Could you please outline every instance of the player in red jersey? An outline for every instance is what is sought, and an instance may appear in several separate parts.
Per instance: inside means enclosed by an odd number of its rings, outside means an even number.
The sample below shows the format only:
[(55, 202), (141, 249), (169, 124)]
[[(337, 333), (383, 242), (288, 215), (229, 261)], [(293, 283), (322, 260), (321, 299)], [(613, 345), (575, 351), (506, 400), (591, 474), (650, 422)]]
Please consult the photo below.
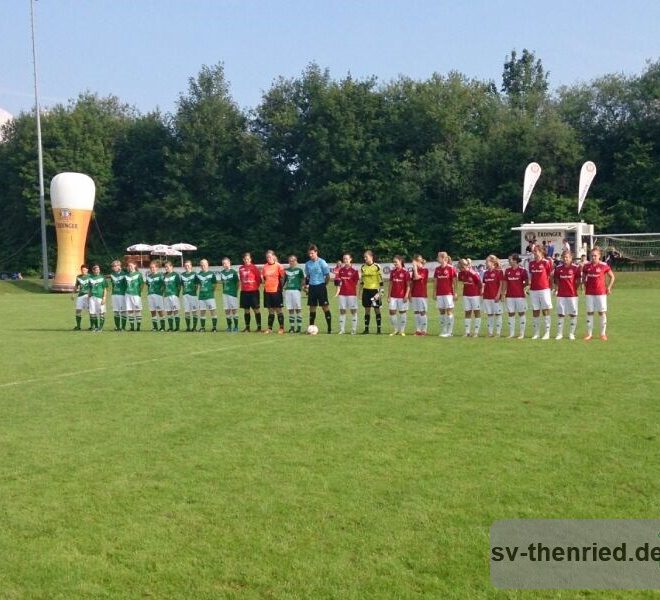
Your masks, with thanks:
[(515, 316), (518, 312), (520, 330), (518, 339), (524, 339), (525, 334), (527, 305), (526, 300), (526, 288), (528, 284), (528, 275), (526, 270), (520, 266), (520, 256), (514, 253), (509, 258), (509, 262), (510, 266), (504, 271), (504, 284), (503, 288), (507, 306), (509, 331), (509, 338), (515, 337)]
[(501, 300), (503, 289), (504, 274), (501, 269), (499, 260), (496, 256), (491, 254), (486, 259), (486, 270), (483, 277), (483, 302), (484, 308), (487, 314), (488, 337), (500, 336), (502, 327), (502, 315)]
[(424, 266), (426, 261), (421, 254), (417, 254), (413, 257), (412, 266), (412, 277), (410, 294), (412, 307), (415, 317), (415, 335), (422, 336), (427, 335), (428, 324), (427, 311), (427, 286), (429, 273), (428, 269)]
[(336, 294), (339, 298), (340, 313), (339, 322), (339, 334), (345, 334), (346, 313), (349, 309), (351, 313), (351, 334), (355, 335), (357, 331), (358, 318), (357, 313), (358, 308), (357, 297), (357, 287), (359, 280), (359, 273), (352, 265), (352, 255), (347, 253), (343, 255), (342, 266), (336, 273), (336, 280), (340, 281)]
[(250, 329), (251, 321), (250, 308), (254, 312), (257, 328), (256, 332), (261, 332), (261, 321), (259, 291), (261, 280), (261, 274), (258, 267), (253, 264), (251, 254), (247, 252), (243, 254), (243, 263), (239, 268), (239, 278), (241, 287), (240, 296), (240, 307), (244, 310), (245, 328), (242, 330), (249, 333)]
[(410, 289), (411, 277), (409, 272), (405, 269), (403, 256), (396, 255), (393, 260), (394, 268), (390, 273), (389, 298), (389, 308), (390, 320), (393, 330), (390, 336), (400, 335), (405, 337), (405, 330), (407, 319), (408, 302), (410, 297)]
[(551, 279), (553, 268), (553, 262), (545, 257), (545, 250), (542, 246), (537, 244), (533, 250), (534, 259), (529, 262), (530, 284), (530, 292), (532, 304), (533, 316), (533, 335), (532, 339), (539, 339), (540, 327), (540, 314), (543, 313), (544, 317), (544, 332), (542, 339), (547, 340), (550, 336), (551, 317), (550, 312), (552, 308), (551, 293)]
[(582, 277), (584, 284), (587, 315), (587, 333), (584, 339), (591, 340), (593, 332), (593, 313), (597, 311), (600, 317), (600, 338), (605, 341), (607, 337), (606, 331), (607, 325), (607, 295), (611, 293), (615, 278), (614, 274), (608, 264), (601, 261), (602, 253), (600, 247), (595, 247), (591, 252), (591, 261), (582, 268)]
[[(481, 320), (480, 311), (480, 304), (482, 288), (482, 282), (477, 272), (472, 269), (471, 263), (470, 259), (459, 259), (459, 267), (458, 280), (463, 282), (463, 301), (465, 313), (465, 319), (464, 323), (465, 331), (465, 337), (478, 337)], [(474, 328), (472, 331), (472, 318), (474, 315)]]
[(440, 337), (449, 337), (453, 334), (454, 316), (454, 304), (457, 296), (455, 286), (456, 279), (458, 274), (452, 263), (451, 257), (446, 252), (442, 251), (438, 253), (437, 258), (439, 264), (434, 271), (434, 277), (436, 281), (436, 304), (440, 314)]
[(561, 256), (563, 263), (554, 269), (554, 281), (555, 293), (557, 297), (557, 311), (558, 315), (557, 324), (557, 334), (555, 339), (559, 340), (563, 339), (563, 331), (565, 316), (567, 313), (570, 317), (569, 332), (569, 340), (575, 340), (575, 333), (577, 325), (578, 303), (578, 291), (580, 283), (581, 273), (580, 266), (573, 264), (573, 256), (569, 250), (564, 250)]

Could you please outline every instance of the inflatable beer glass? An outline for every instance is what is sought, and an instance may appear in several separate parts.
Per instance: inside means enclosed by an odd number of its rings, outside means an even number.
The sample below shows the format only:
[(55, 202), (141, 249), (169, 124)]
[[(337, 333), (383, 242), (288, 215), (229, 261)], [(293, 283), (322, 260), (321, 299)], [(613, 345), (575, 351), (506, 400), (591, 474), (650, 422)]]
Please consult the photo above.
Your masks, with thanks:
[(52, 179), (50, 187), (50, 194), (57, 239), (57, 266), (52, 291), (60, 292), (73, 291), (75, 287), (75, 281), (81, 265), (85, 262), (85, 250), (88, 228), (94, 204), (95, 194), (95, 184), (89, 176), (79, 173), (65, 172), (57, 175)]

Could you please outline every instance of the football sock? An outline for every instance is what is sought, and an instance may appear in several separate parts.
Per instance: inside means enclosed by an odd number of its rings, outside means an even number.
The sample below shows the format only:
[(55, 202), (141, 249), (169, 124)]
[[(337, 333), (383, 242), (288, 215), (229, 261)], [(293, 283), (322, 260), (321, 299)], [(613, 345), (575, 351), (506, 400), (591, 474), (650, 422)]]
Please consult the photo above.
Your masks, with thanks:
[(497, 336), (501, 335), (503, 318), (501, 314), (497, 314), (495, 317), (495, 332)]
[(570, 317), (569, 326), (569, 334), (574, 335), (577, 327), (577, 316), (572, 316)]
[(592, 335), (593, 331), (593, 315), (587, 315), (586, 323), (587, 335)]
[(293, 313), (289, 313), (288, 320), (290, 327), (293, 327), (295, 323), (295, 317)]
[(513, 317), (509, 316), (508, 319), (509, 334), (510, 336), (514, 335), (515, 331), (515, 316)]
[(212, 320), (212, 327), (213, 329), (217, 329), (217, 321), (218, 321), (217, 317), (212, 317), (211, 322)]
[(607, 316), (608, 315), (604, 314), (600, 316), (600, 335), (606, 335), (607, 321)]
[(230, 317), (226, 317), (227, 328), (230, 329), (231, 329), (232, 325), (232, 318)]
[(551, 326), (551, 317), (552, 316), (548, 315), (544, 317), (544, 324), (545, 328), (544, 330), (544, 334), (547, 333), (549, 334)]
[(344, 332), (345, 328), (346, 317), (345, 314), (340, 313), (339, 320), (339, 330), (340, 332)]
[(303, 321), (301, 312), (296, 315), (296, 322), (298, 331), (301, 331), (302, 327), (302, 321)]
[(364, 319), (365, 329), (368, 330), (369, 328), (371, 317), (370, 313), (365, 313)]
[(399, 313), (399, 324), (400, 328), (399, 330), (400, 332), (404, 332), (406, 327), (407, 321), (407, 313), (403, 312), (405, 313)]
[(116, 329), (120, 329), (121, 325), (121, 318), (119, 314), (120, 313), (114, 313), (114, 321), (115, 327)]
[(80, 328), (81, 326), (82, 316), (76, 316), (75, 319), (76, 323), (76, 327)]
[(153, 330), (157, 330), (158, 328), (158, 320), (156, 317), (152, 317), (152, 328)]
[(159, 321), (160, 323), (160, 329), (161, 331), (165, 331), (165, 319), (164, 317), (160, 317)]
[(494, 319), (493, 315), (488, 315), (487, 318), (487, 324), (488, 334), (492, 336), (493, 332)]
[(557, 322), (557, 334), (559, 335), (563, 335), (564, 321), (564, 315), (558, 315)]
[(105, 319), (105, 318), (102, 314), (99, 319), (99, 329), (102, 330), (104, 325)]
[(358, 322), (358, 318), (357, 313), (356, 313), (352, 315), (351, 320), (351, 328), (352, 332), (356, 332), (357, 330)]
[(138, 314), (136, 318), (136, 325), (137, 331), (140, 331), (142, 318), (141, 314)]
[(198, 321), (198, 317), (193, 315), (192, 320), (192, 329), (193, 331), (196, 330)]
[(309, 319), (310, 325), (315, 325), (316, 313), (315, 311), (310, 311)]
[(415, 328), (416, 332), (419, 331), (420, 331), (421, 327), (420, 315), (416, 312), (415, 311), (414, 316)]
[(395, 313), (394, 315), (390, 315), (390, 319), (391, 327), (395, 333), (398, 329), (398, 321), (397, 316)]
[(95, 317), (91, 317), (90, 315), (90, 323), (93, 329), (96, 329), (97, 327), (97, 318)]
[(121, 317), (121, 328), (125, 330), (127, 325), (128, 319), (127, 315), (124, 311), (120, 313)]
[(168, 327), (169, 331), (172, 331), (174, 328), (174, 321), (173, 317), (168, 317), (167, 322), (168, 320)]
[(481, 317), (475, 317), (474, 320), (474, 333), (479, 333), (481, 322)]
[(439, 318), (440, 328), (440, 334), (444, 334), (446, 330), (446, 315), (441, 313)]
[(248, 330), (249, 329), (251, 324), (251, 315), (249, 311), (244, 313), (244, 316), (245, 326)]
[(200, 323), (200, 327), (201, 329), (205, 329), (206, 319), (205, 317), (200, 317), (199, 321)]
[(520, 335), (524, 337), (526, 325), (526, 317), (527, 316), (523, 315), (519, 317), (520, 331)]
[(280, 329), (283, 329), (284, 325), (284, 317), (283, 313), (279, 312), (281, 313), (277, 313), (277, 317), (278, 323)]
[(233, 319), (233, 325), (235, 330), (238, 330), (238, 325), (239, 321), (238, 316), (234, 316)]
[(382, 323), (382, 316), (380, 313), (376, 313), (376, 319), (377, 331), (380, 332)]
[(447, 333), (451, 334), (453, 333), (454, 323), (454, 317), (453, 313), (447, 316)]
[(267, 320), (268, 324), (268, 329), (272, 329), (274, 321), (275, 315), (269, 312)]
[(533, 316), (533, 335), (535, 336), (539, 335), (539, 333), (540, 317)]
[(324, 313), (327, 326), (327, 331), (330, 332), (331, 330), (331, 315), (330, 311), (328, 311)]
[(260, 312), (256, 312), (255, 315), (255, 317), (257, 328), (261, 328), (261, 322), (262, 324), (261, 318), (261, 314)]
[(190, 329), (191, 322), (191, 318), (187, 316), (183, 318), (185, 318), (186, 326), (186, 330), (189, 331)]
[(471, 329), (471, 325), (472, 321), (471, 317), (466, 317), (464, 322), (464, 326), (465, 334), (469, 336)]
[(420, 316), (421, 330), (422, 331), (426, 333), (428, 328), (428, 318), (426, 314), (424, 314)]

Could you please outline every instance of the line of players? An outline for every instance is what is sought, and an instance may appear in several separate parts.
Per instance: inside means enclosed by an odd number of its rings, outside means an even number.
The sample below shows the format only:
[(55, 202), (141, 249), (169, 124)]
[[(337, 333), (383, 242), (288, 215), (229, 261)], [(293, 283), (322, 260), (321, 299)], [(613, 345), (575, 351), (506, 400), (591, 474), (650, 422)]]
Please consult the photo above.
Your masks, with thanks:
[[(76, 330), (80, 330), (83, 310), (89, 310), (91, 330), (103, 331), (106, 299), (110, 288), (115, 330), (140, 331), (142, 318), (142, 287), (146, 285), (152, 331), (168, 331), (180, 331), (181, 295), (186, 331), (205, 332), (208, 320), (216, 333), (218, 321), (215, 291), (218, 282), (222, 285), (227, 332), (238, 332), (238, 310), (244, 310), (244, 332), (250, 332), (253, 315), (257, 333), (262, 331), (260, 289), (263, 284), (263, 305), (269, 311), (265, 333), (272, 333), (276, 319), (279, 333), (284, 334), (284, 306), (288, 312), (289, 333), (302, 333), (302, 291), (306, 292), (310, 326), (315, 324), (317, 307), (323, 311), (328, 333), (333, 331), (327, 288), (331, 271), (326, 261), (318, 256), (318, 247), (311, 245), (308, 251), (308, 261), (301, 268), (295, 256), (291, 255), (285, 268), (271, 249), (266, 254), (266, 262), (261, 269), (254, 264), (250, 253), (243, 254), (243, 263), (236, 271), (227, 257), (223, 259), (221, 272), (210, 271), (208, 260), (202, 259), (199, 271), (193, 271), (191, 261), (185, 261), (183, 273), (176, 273), (171, 262), (166, 262), (162, 273), (158, 262), (153, 261), (145, 278), (130, 261), (125, 272), (119, 261), (113, 261), (108, 279), (101, 273), (99, 264), (94, 265), (90, 275), (83, 264), (76, 283)], [(590, 262), (582, 267), (574, 264), (570, 251), (563, 251), (561, 264), (555, 268), (540, 245), (533, 249), (534, 257), (525, 270), (517, 253), (509, 256), (509, 267), (502, 271), (498, 257), (490, 254), (486, 259), (486, 269), (481, 277), (473, 268), (469, 259), (459, 259), (457, 271), (446, 251), (437, 253), (438, 265), (434, 272), (436, 303), (439, 312), (441, 337), (453, 336), (457, 281), (463, 283), (465, 337), (479, 337), (482, 311), (486, 313), (488, 337), (500, 337), (502, 330), (502, 301), (507, 305), (509, 337), (525, 338), (528, 293), (531, 299), (533, 319), (533, 339), (550, 339), (552, 290), (557, 297), (557, 339), (563, 339), (565, 318), (569, 318), (569, 339), (575, 339), (578, 309), (578, 290), (584, 284), (587, 312), (585, 340), (592, 339), (595, 311), (600, 315), (600, 339), (607, 340), (607, 295), (611, 292), (615, 277), (597, 247), (592, 250)], [(339, 334), (345, 334), (347, 317), (351, 319), (350, 334), (356, 334), (358, 326), (358, 287), (362, 290), (361, 303), (365, 310), (363, 335), (369, 333), (373, 308), (377, 335), (382, 331), (381, 303), (386, 298), (393, 336), (405, 336), (408, 311), (411, 306), (415, 320), (415, 335), (423, 336), (428, 334), (428, 288), (429, 272), (421, 255), (414, 255), (411, 270), (406, 269), (403, 256), (394, 256), (387, 297), (383, 288), (382, 272), (371, 251), (366, 251), (360, 272), (352, 266), (352, 256), (347, 253), (335, 272), (336, 295), (339, 303)], [(515, 335), (517, 314), (519, 334)]]

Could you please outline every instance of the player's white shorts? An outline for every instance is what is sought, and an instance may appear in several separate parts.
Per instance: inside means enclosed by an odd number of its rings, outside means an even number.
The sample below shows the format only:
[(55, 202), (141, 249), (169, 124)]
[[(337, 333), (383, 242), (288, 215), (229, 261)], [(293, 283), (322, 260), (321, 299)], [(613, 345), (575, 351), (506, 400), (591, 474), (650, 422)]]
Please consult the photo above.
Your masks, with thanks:
[(483, 309), (486, 314), (491, 315), (497, 315), (502, 314), (502, 306), (500, 301), (496, 301), (492, 299), (483, 299)]
[(339, 295), (339, 308), (342, 310), (357, 310), (358, 308), (357, 296), (351, 296)]
[(389, 303), (389, 310), (392, 311), (406, 312), (408, 309), (408, 303), (405, 299), (401, 298), (390, 298)]
[(89, 310), (89, 297), (86, 295), (82, 295), (84, 296), (79, 296), (76, 298), (75, 307), (76, 310)]
[(142, 311), (142, 300), (141, 296), (137, 295), (133, 295), (125, 294), (125, 305), (127, 311)]
[(427, 298), (417, 297), (412, 297), (410, 301), (412, 310), (419, 313), (423, 313), (427, 312)]
[(588, 313), (593, 312), (607, 312), (607, 295), (585, 295), (586, 305), (586, 310)]
[(436, 302), (437, 308), (442, 310), (449, 309), (454, 309), (454, 300), (453, 295), (449, 295), (442, 295), (436, 296)]
[(507, 298), (506, 300), (507, 312), (512, 313), (524, 313), (527, 309), (527, 305), (526, 298)]
[(165, 311), (170, 312), (178, 312), (180, 308), (180, 304), (178, 296), (173, 295), (169, 295), (164, 297), (163, 302), (163, 306)]
[(480, 296), (463, 296), (463, 303), (465, 312), (472, 311), (480, 311), (481, 307), (480, 304), (481, 300)]
[(560, 315), (578, 315), (578, 297), (557, 297), (557, 313)]
[(216, 301), (213, 297), (209, 299), (203, 299), (205, 300), (199, 299), (198, 304), (200, 312), (206, 310), (212, 311), (216, 310)]
[(150, 311), (163, 311), (163, 296), (155, 294), (148, 294), (147, 298), (148, 300), (148, 306)]
[(532, 310), (539, 310), (552, 309), (552, 305), (551, 294), (550, 289), (546, 289), (542, 290), (531, 290), (530, 294), (532, 306)]
[(285, 305), (288, 310), (301, 310), (302, 307), (301, 292), (300, 290), (284, 290), (284, 301)]
[(222, 299), (223, 297), (223, 306), (225, 311), (230, 310), (238, 310), (239, 306), (238, 297), (226, 294), (223, 294)]
[(190, 295), (184, 294), (183, 299), (184, 313), (197, 312), (198, 310), (198, 300), (197, 296)]
[(105, 304), (102, 303), (102, 298), (90, 297), (89, 300), (89, 311), (90, 315), (101, 315), (105, 314)]
[(116, 294), (112, 296), (112, 310), (115, 312), (122, 312), (126, 310), (125, 295), (120, 295)]

